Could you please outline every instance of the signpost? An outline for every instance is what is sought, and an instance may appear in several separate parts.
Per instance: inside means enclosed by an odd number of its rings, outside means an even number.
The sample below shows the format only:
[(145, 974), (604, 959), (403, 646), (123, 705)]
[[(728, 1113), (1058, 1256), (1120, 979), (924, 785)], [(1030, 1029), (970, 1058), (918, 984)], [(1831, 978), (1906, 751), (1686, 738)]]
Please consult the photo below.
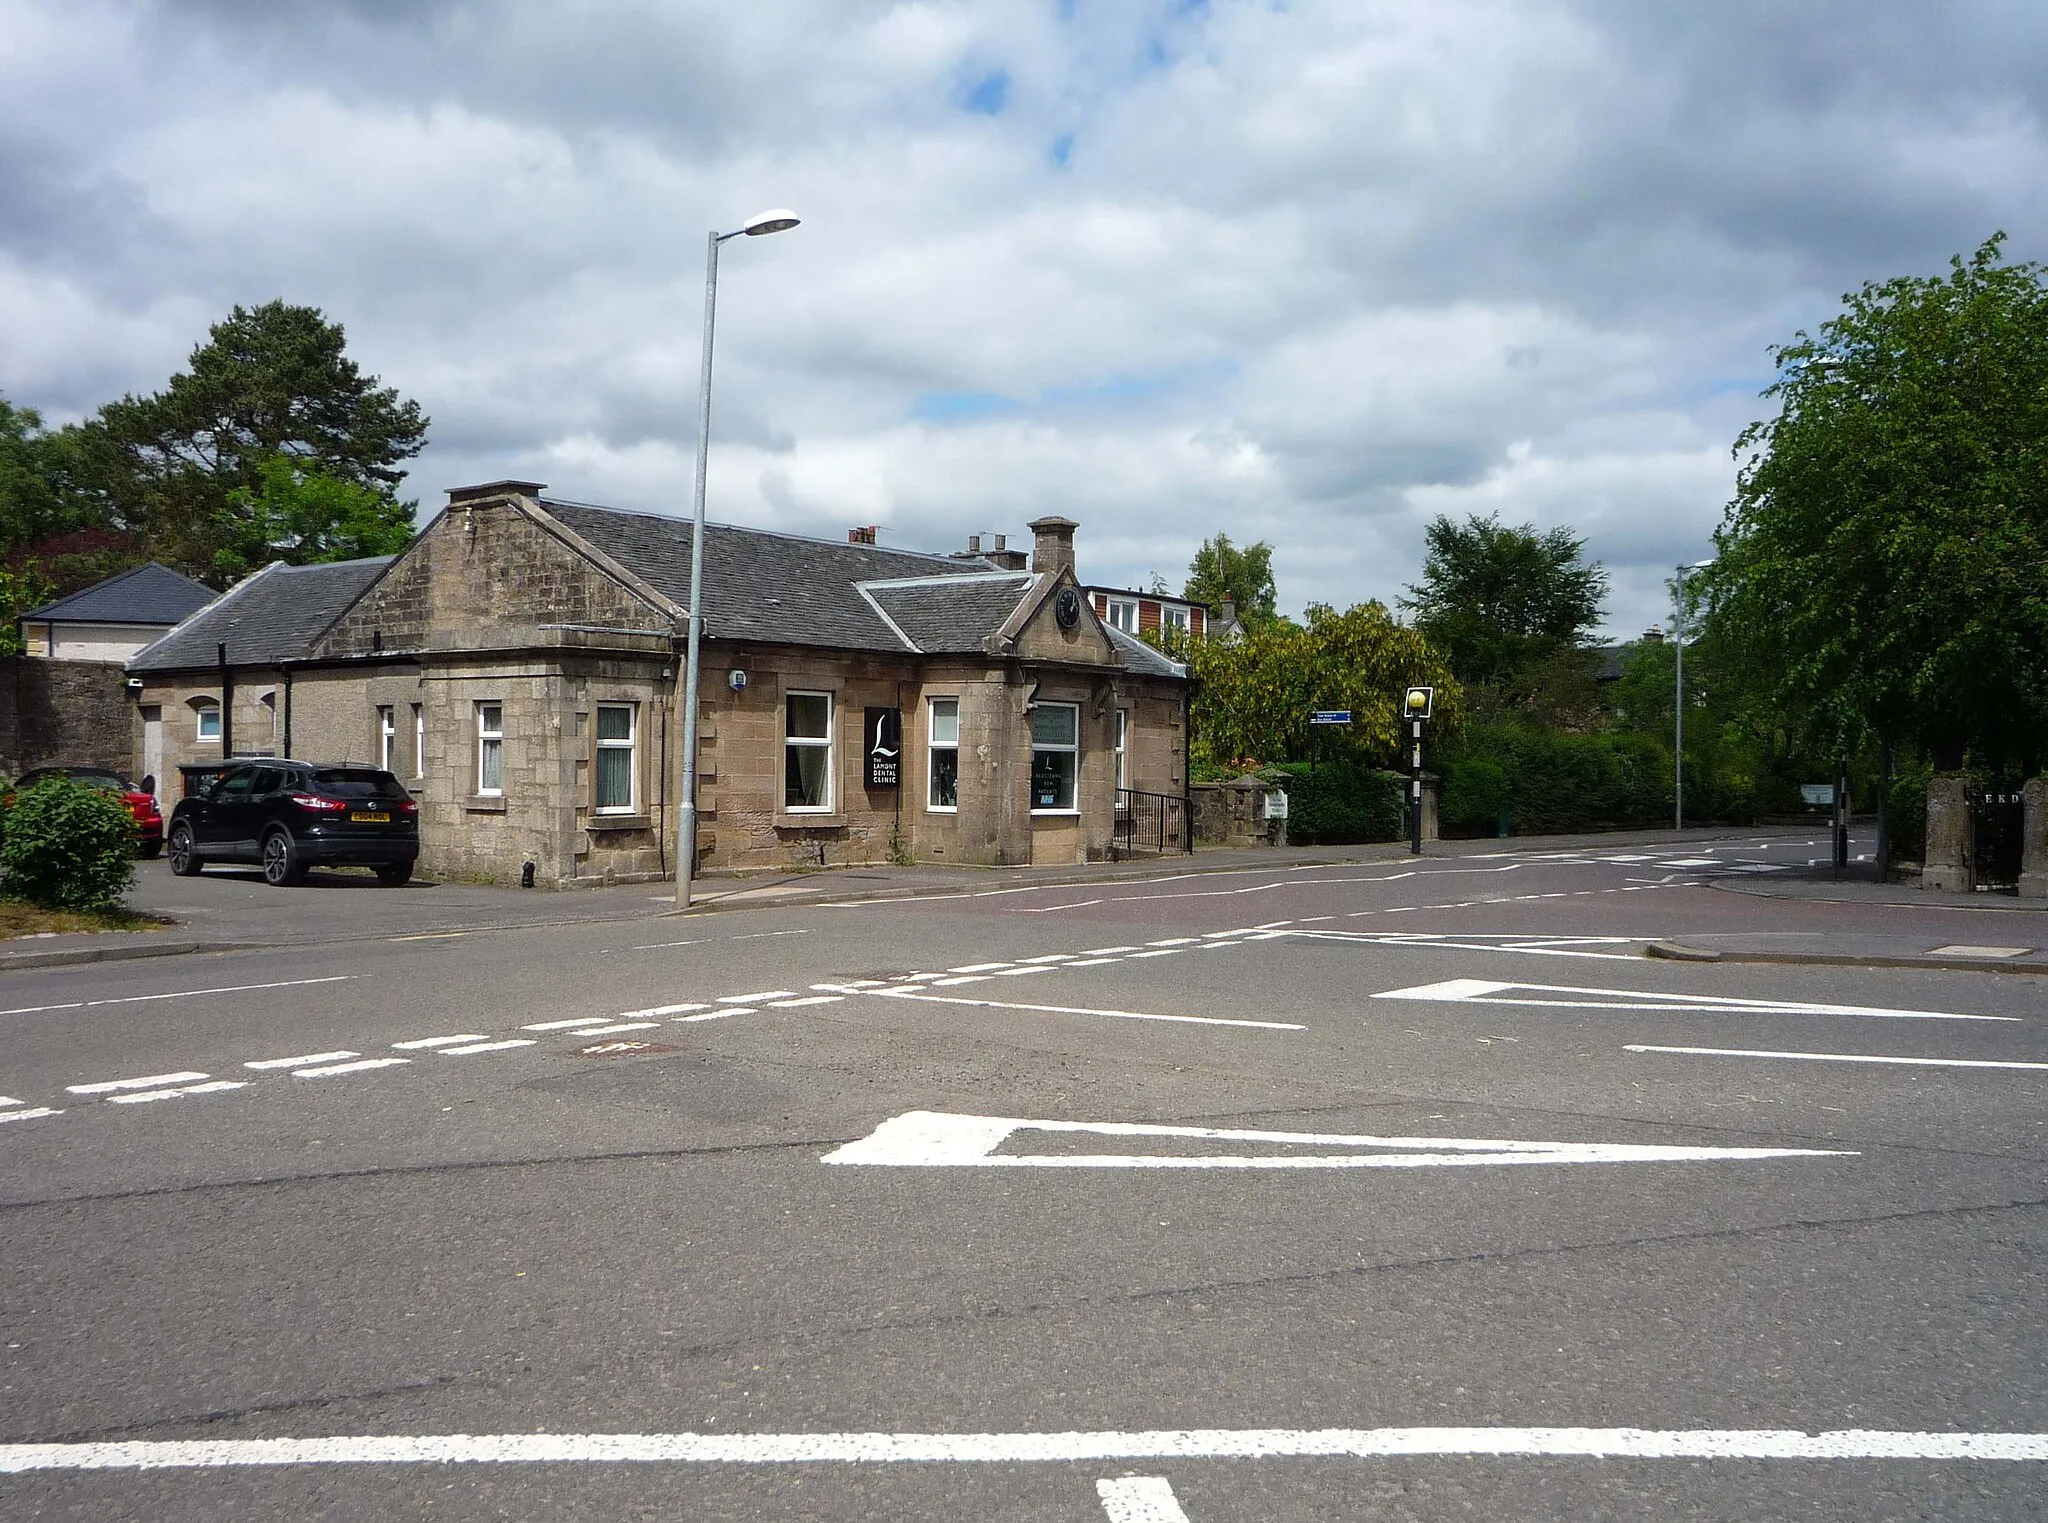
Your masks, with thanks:
[(1312, 711), (1311, 725), (1331, 725), (1344, 726), (1352, 723), (1352, 710), (1340, 710)]
[(864, 735), (866, 754), (866, 787), (870, 789), (897, 789), (900, 785), (901, 730), (901, 710), (893, 707), (866, 707), (864, 721)]

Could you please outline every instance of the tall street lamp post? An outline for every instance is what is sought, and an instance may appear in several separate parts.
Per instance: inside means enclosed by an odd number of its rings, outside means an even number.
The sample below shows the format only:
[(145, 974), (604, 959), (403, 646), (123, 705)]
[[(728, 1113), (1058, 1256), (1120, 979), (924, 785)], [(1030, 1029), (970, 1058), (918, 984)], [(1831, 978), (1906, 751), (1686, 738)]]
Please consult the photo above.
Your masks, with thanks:
[(701, 356), (699, 426), (695, 477), (689, 591), (682, 774), (677, 822), (676, 904), (679, 909), (689, 909), (696, 853), (700, 662), (702, 572), (714, 330), (719, 247), (734, 237), (773, 234), (799, 225), (799, 219), (788, 210), (776, 209), (756, 215), (735, 232), (708, 232), (705, 300)]
[(1697, 561), (1676, 566), (1677, 605), (1674, 625), (1675, 647), (1675, 673), (1674, 826), (1675, 830), (1683, 830), (1683, 656), (1685, 637), (1685, 603), (1687, 578), (1690, 573), (1711, 566), (1712, 560)]

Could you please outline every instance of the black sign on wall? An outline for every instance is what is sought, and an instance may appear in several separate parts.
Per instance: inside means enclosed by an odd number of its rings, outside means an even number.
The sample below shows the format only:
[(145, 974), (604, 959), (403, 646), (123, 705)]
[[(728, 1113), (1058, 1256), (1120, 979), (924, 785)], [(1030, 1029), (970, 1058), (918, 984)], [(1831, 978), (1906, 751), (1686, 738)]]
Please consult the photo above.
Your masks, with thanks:
[(864, 740), (866, 759), (866, 787), (870, 789), (894, 789), (900, 786), (901, 732), (901, 710), (891, 707), (869, 707), (865, 709)]

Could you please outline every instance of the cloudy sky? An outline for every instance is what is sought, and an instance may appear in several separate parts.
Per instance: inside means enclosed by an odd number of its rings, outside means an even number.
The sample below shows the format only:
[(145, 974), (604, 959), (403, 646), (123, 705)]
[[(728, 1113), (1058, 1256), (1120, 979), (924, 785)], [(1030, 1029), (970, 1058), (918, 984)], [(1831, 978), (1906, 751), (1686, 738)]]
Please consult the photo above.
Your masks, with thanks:
[(1436, 513), (1571, 525), (1615, 574), (1609, 626), (1627, 634), (1662, 616), (1668, 566), (1705, 555), (1734, 475), (1729, 448), (1769, 377), (1767, 346), (1823, 319), (1864, 278), (1931, 271), (2002, 227), (2017, 258), (2048, 258), (2048, 8), (2033, 0), (1330, 0), (767, 0), (605, 4), (555, 0), (178, 0), (178, 4), (0, 1), (0, 394), (65, 421), (126, 390), (156, 390), (229, 307), (284, 296), (343, 322), (358, 361), (423, 404), (434, 425), (407, 489), (430, 511), (451, 484), (519, 476), (581, 501), (688, 512), (706, 230), (782, 205), (805, 218), (797, 231), (725, 247), (710, 495), (713, 518), (831, 536), (873, 521), (888, 544), (944, 550), (1051, 510), (1076, 518), (1085, 578), (1180, 583), (1195, 545), (1214, 531), (1273, 543), (1283, 607), (1399, 596)]

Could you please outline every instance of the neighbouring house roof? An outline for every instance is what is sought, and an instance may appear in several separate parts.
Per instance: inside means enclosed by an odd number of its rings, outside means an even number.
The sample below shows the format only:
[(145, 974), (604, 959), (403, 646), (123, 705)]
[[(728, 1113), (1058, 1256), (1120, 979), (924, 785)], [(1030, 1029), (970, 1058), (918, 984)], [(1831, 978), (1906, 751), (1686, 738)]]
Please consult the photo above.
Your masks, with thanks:
[(1103, 628), (1111, 643), (1123, 656), (1126, 669), (1137, 674), (1183, 678), (1187, 675), (1187, 666), (1171, 659), (1158, 649), (1135, 637), (1106, 623)]
[(216, 599), (216, 592), (158, 563), (150, 562), (88, 587), (21, 616), (25, 619), (46, 622), (175, 626)]
[(307, 656), (317, 636), (366, 590), (393, 557), (379, 557), (306, 566), (273, 563), (241, 582), (136, 655), (126, 664), (129, 672), (142, 673), (215, 667), (219, 643), (227, 643), (229, 660), (237, 666), (270, 665)]
[(1207, 607), (1189, 598), (1174, 593), (1122, 588), (1103, 584), (1081, 584), (1081, 590), (1087, 593), (1098, 593), (1122, 599), (1149, 601), (1186, 607)]
[[(984, 562), (707, 523), (703, 575), (705, 634), (710, 638), (898, 652), (909, 648), (860, 584), (932, 578), (1003, 583), (1009, 590), (1007, 606), (980, 633), (992, 634), (1033, 581), (1029, 574), (1001, 574)], [(634, 572), (679, 606), (688, 607), (691, 523), (677, 518), (540, 499), (546, 514)], [(988, 589), (971, 588), (955, 595), (978, 607), (991, 599)], [(946, 645), (947, 649), (978, 649), (980, 634), (968, 646)]]

